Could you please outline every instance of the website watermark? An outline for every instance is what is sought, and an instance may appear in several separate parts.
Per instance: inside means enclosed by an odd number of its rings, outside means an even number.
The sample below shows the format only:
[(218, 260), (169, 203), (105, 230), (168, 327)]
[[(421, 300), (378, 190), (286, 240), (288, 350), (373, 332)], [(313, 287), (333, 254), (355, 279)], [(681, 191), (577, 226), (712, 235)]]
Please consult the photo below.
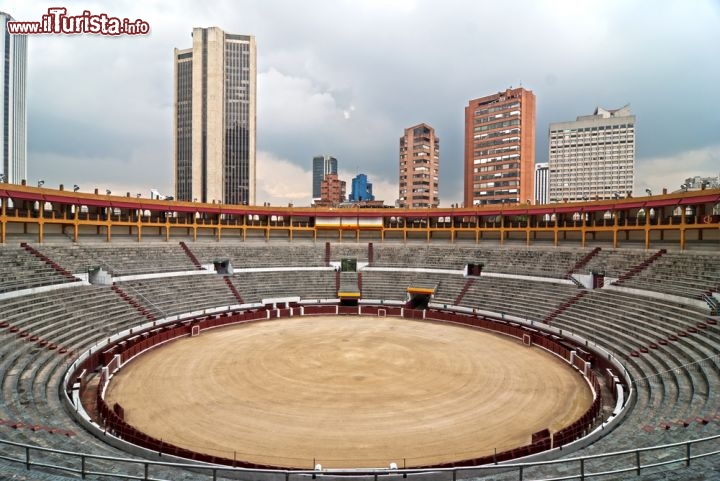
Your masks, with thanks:
[(14, 35), (66, 34), (90, 34), (116, 36), (121, 35), (147, 35), (150, 31), (149, 23), (141, 19), (133, 20), (111, 16), (105, 13), (95, 14), (86, 9), (79, 15), (68, 15), (66, 7), (53, 7), (47, 9), (47, 14), (42, 15), (41, 21), (7, 21), (7, 29), (9, 34)]

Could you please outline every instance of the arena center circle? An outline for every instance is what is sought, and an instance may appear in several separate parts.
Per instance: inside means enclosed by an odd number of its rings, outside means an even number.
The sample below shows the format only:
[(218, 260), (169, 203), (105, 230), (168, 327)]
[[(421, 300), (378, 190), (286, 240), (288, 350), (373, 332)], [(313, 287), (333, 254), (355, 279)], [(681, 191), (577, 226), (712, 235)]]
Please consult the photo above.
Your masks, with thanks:
[(145, 353), (122, 368), (110, 381), (105, 401), (122, 405), (126, 421), (146, 434), (192, 451), (259, 464), (308, 469), (316, 463), (328, 468), (386, 467), (392, 462), (409, 467), (462, 461), (529, 444), (531, 434), (548, 427), (552, 433), (578, 419), (592, 403), (592, 393), (585, 379), (562, 360), (537, 347), (527, 347), (516, 339), (465, 326), (390, 317), (314, 316), (251, 322), (202, 332), (199, 336), (179, 339)]

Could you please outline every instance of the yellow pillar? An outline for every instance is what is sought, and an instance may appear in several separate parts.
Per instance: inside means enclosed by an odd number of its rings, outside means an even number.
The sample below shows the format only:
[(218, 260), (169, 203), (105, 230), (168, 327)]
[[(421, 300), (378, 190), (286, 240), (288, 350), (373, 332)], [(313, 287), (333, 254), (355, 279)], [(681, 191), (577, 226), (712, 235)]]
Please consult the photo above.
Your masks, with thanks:
[[(685, 250), (685, 230), (686, 229), (682, 228), (680, 230), (680, 250), (683, 251)], [(683, 214), (683, 218), (684, 220), (684, 216)]]
[(7, 221), (6, 214), (6, 210), (7, 198), (2, 201), (1, 209), (0, 214), (0, 243), (5, 243), (6, 239), (6, 225)]
[(75, 208), (73, 224), (74, 230), (73, 236), (73, 240), (76, 244), (78, 242), (79, 234), (79, 224), (80, 226), (79, 219), (80, 205), (74, 205)]
[(39, 209), (38, 216), (38, 242), (42, 244), (43, 242), (43, 238), (44, 216), (44, 202), (39, 200), (38, 205)]

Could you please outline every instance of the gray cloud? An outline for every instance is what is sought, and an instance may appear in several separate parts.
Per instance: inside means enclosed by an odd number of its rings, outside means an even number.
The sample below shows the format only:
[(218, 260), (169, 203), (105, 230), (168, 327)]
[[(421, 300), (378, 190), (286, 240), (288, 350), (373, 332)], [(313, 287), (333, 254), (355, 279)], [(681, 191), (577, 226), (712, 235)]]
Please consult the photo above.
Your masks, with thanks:
[[(343, 172), (365, 171), (386, 188), (397, 180), (397, 142), (404, 128), (422, 121), (434, 126), (441, 139), (441, 201), (446, 205), (462, 198), (463, 110), (468, 100), (521, 84), (537, 94), (537, 161), (547, 160), (547, 124), (590, 113), (598, 105), (614, 108), (629, 102), (638, 118), (638, 186), (667, 179), (663, 175), (677, 170), (662, 160), (682, 157), (717, 146), (720, 64), (714, 61), (719, 38), (720, 10), (712, 0), (693, 2), (614, 1), (593, 3), (571, 1), (523, 2), (450, 2), (442, 5), (428, 0), (308, 1), (302, 3), (274, 0), (259, 2), (186, 2), (64, 2), (70, 13), (89, 11), (145, 20), (151, 24), (151, 35), (141, 37), (47, 36), (30, 38), (28, 95), (30, 176), (47, 177), (48, 185), (77, 179), (82, 183), (172, 189), (172, 49), (190, 47), (192, 27), (217, 25), (230, 32), (256, 34), (258, 45), (258, 148), (275, 162), (288, 162), (306, 173), (313, 155), (330, 152), (339, 158)], [(21, 20), (38, 20), (52, 3), (12, 0), (2, 8)], [(257, 201), (286, 199), (275, 185), (266, 186)], [(687, 168), (712, 170), (713, 156), (690, 155), (697, 160)], [(282, 189), (299, 195), (306, 187), (289, 184)], [(272, 183), (272, 174), (261, 179)]]

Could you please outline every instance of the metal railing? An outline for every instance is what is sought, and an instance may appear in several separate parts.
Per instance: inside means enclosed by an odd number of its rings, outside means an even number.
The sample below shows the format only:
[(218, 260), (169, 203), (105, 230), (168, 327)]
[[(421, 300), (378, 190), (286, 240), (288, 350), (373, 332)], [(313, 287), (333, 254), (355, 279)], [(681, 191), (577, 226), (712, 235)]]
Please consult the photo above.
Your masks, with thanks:
[(0, 440), (0, 459), (21, 465), (29, 470), (34, 468), (47, 469), (93, 479), (121, 478), (125, 479), (159, 481), (175, 481), (183, 478), (220, 480), (225, 479), (242, 479), (284, 481), (295, 479), (320, 478), (329, 480), (352, 475), (354, 480), (377, 480), (379, 476), (399, 478), (407, 476), (431, 475), (433, 480), (444, 481), (501, 474), (509, 479), (547, 481), (556, 481), (574, 479), (586, 480), (596, 477), (625, 473), (636, 475), (657, 471), (673, 465), (677, 468), (692, 466), (692, 461), (720, 455), (720, 434), (709, 437), (676, 443), (582, 457), (527, 463), (511, 463), (451, 468), (417, 469), (398, 469), (290, 470), (234, 468), (226, 466), (155, 461), (122, 457), (114, 457), (59, 450)]

